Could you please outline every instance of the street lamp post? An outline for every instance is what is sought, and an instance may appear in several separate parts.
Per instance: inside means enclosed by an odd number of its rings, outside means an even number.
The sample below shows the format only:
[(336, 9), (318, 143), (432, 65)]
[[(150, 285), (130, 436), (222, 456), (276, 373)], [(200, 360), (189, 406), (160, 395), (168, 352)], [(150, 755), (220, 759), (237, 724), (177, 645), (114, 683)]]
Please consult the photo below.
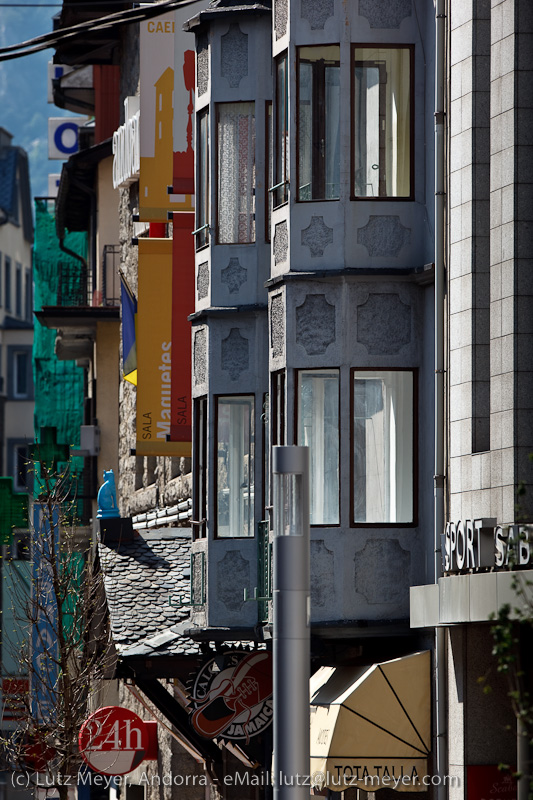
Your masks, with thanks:
[(310, 769), (309, 698), (310, 641), (310, 575), (309, 512), (309, 448), (294, 446), (274, 446), (273, 452), (274, 528), (273, 551), (273, 692), (274, 800), (308, 800), (310, 792), (307, 777)]

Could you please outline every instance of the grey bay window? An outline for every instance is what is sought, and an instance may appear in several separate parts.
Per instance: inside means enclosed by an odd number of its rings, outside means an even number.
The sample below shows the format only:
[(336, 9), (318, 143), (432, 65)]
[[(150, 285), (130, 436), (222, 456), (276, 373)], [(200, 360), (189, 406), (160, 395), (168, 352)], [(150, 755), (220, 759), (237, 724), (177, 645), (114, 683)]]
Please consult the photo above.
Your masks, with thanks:
[(415, 399), (414, 372), (409, 370), (355, 370), (352, 374), (352, 460), (353, 524), (414, 524), (414, 406)]
[(301, 47), (298, 51), (298, 201), (339, 199), (340, 195), (340, 49), (338, 45)]
[(254, 397), (245, 395), (233, 395), (216, 397), (216, 418), (217, 440), (216, 469), (217, 537), (249, 537), (254, 535), (254, 455), (255, 447), (254, 424)]
[(338, 525), (340, 521), (339, 494), (339, 369), (318, 369), (316, 370), (299, 370), (298, 375), (298, 445), (310, 447), (310, 521), (312, 525)]
[(196, 145), (197, 155), (197, 180), (196, 203), (196, 250), (209, 244), (209, 118), (208, 109), (198, 114), (197, 123), (197, 141)]
[(410, 198), (412, 193), (412, 106), (411, 67), (413, 51), (411, 47), (353, 46), (353, 194), (354, 198)]
[(252, 101), (251, 102), (223, 103), (217, 106), (217, 172), (218, 242), (222, 244), (253, 243), (255, 238), (255, 105)]

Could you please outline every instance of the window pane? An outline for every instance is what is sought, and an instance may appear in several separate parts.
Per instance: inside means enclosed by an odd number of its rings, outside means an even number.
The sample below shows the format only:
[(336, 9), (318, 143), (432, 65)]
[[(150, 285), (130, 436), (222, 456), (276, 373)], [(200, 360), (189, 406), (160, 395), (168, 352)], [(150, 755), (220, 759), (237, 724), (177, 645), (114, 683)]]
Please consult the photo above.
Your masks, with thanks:
[(208, 147), (209, 135), (209, 122), (208, 113), (207, 111), (200, 115), (198, 120), (197, 163), (198, 174), (196, 223), (197, 229), (203, 228), (196, 236), (196, 245), (197, 249), (209, 243), (209, 231), (207, 226), (209, 222), (208, 206), (209, 202), (209, 151)]
[(410, 89), (410, 50), (406, 48), (383, 48), (359, 47), (355, 49), (354, 74), (354, 194), (359, 197), (409, 197), (411, 192), (410, 181), (410, 140), (411, 136)]
[(411, 523), (413, 519), (413, 373), (406, 371), (367, 372), (355, 371), (353, 390), (353, 471), (354, 523)]
[(194, 400), (195, 427), (194, 444), (194, 484), (193, 488), (194, 502), (194, 514), (195, 520), (198, 524), (193, 526), (194, 538), (204, 538), (206, 534), (207, 504), (207, 399), (203, 397)]
[(15, 353), (14, 359), (15, 373), (14, 377), (15, 397), (25, 397), (28, 393), (28, 354), (25, 352)]
[(310, 447), (310, 493), (311, 497), (310, 520), (312, 525), (339, 524), (339, 378), (338, 369), (324, 370), (307, 370), (299, 372), (298, 401), (298, 445)]
[(4, 289), (5, 307), (7, 311), (11, 311), (11, 260), (6, 255), (4, 266)]
[(288, 91), (287, 68), (287, 57), (286, 55), (276, 61), (276, 120), (275, 167), (274, 185), (283, 184), (273, 192), (273, 202), (274, 208), (288, 201), (289, 165), (288, 161), (289, 153), (288, 130)]
[(226, 103), (218, 105), (218, 243), (246, 243), (255, 241), (255, 104), (250, 102)]
[(15, 312), (17, 316), (22, 317), (22, 270), (21, 266), (17, 264), (16, 270), (15, 281)]
[(340, 195), (340, 82), (340, 70), (339, 66), (340, 50), (338, 46), (304, 47), (299, 49), (299, 79), (298, 132), (299, 200), (338, 199)]
[(269, 188), (273, 186), (274, 181), (273, 158), (272, 145), (273, 147), (273, 123), (272, 102), (268, 101), (266, 108), (266, 158), (268, 174), (267, 180), (265, 201), (266, 215), (266, 240), (270, 242), (271, 236), (271, 211), (272, 207)]
[(254, 397), (218, 397), (217, 402), (218, 413), (217, 434), (217, 536), (222, 537), (242, 537), (254, 535)]
[(32, 314), (32, 294), (31, 273), (28, 271), (26, 271), (25, 276), (25, 319), (31, 322)]
[(28, 489), (27, 478), (28, 480), (28, 449), (27, 445), (15, 445), (14, 450), (14, 488), (18, 491), (24, 491)]

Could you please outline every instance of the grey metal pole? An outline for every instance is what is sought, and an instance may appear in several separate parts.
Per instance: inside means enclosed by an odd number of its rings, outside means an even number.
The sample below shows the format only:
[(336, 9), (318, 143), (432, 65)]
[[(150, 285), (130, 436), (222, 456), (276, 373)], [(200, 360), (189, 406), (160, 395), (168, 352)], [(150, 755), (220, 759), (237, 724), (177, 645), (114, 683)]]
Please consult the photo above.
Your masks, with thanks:
[(310, 770), (310, 720), (309, 697), (310, 645), (310, 575), (309, 514), (309, 448), (293, 446), (274, 446), (273, 451), (274, 527), (273, 556), (273, 767), (274, 800), (308, 800), (310, 793), (308, 778)]

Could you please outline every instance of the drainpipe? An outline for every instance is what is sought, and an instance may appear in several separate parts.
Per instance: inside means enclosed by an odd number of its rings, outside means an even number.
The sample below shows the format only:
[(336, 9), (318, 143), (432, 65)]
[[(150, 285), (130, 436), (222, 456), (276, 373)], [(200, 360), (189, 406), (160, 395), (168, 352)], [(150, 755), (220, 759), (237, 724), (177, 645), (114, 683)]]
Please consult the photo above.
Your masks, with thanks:
[[(434, 473), (434, 579), (436, 584), (442, 572), (441, 535), (444, 530), (444, 311), (445, 280), (444, 259), (445, 233), (444, 229), (445, 207), (444, 146), (445, 124), (444, 95), (445, 65), (445, 0), (436, 0), (435, 5), (435, 167), (435, 201), (434, 205), (435, 219), (435, 287), (434, 292), (435, 310), (435, 450)], [(435, 630), (435, 682), (436, 686), (435, 709), (436, 744), (436, 772), (440, 779), (436, 796), (441, 800), (446, 798), (444, 779), (447, 769), (446, 680), (446, 629), (438, 626)]]

